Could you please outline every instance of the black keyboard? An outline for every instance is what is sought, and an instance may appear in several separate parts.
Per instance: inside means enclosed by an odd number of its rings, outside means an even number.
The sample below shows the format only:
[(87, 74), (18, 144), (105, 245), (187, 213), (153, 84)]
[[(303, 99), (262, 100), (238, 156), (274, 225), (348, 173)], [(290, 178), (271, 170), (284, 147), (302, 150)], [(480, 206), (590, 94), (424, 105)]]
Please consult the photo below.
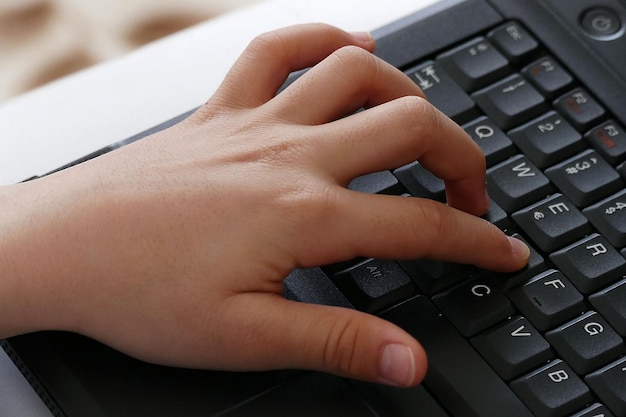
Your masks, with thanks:
[[(317, 282), (325, 280), (326, 295), (337, 292), (335, 302), (382, 316), (409, 331), (423, 344), (429, 356), (429, 371), (423, 386), (451, 415), (466, 415), (468, 408), (477, 416), (626, 416), (626, 301), (626, 188), (626, 132), (601, 102), (521, 24), (512, 20), (403, 69), (435, 105), (463, 127), (484, 152), (488, 166), (488, 189), (493, 201), (486, 218), (508, 233), (530, 243), (532, 255), (528, 267), (515, 274), (497, 274), (465, 265), (425, 260), (403, 261), (363, 259), (292, 274), (286, 281), (288, 297), (307, 301), (324, 302), (305, 287), (314, 274)], [(415, 196), (445, 202), (444, 183), (415, 162), (391, 171), (379, 172), (355, 179), (348, 187), (360, 191)]]
[[(426, 348), (430, 366), (423, 385), (406, 390), (356, 382), (311, 372), (302, 378), (281, 374), (266, 376), (198, 373), (148, 367), (84, 340), (58, 334), (17, 337), (12, 343), (21, 357), (49, 381), (58, 403), (71, 403), (70, 396), (58, 391), (60, 370), (38, 360), (51, 352), (67, 363), (79, 362), (68, 374), (78, 373), (103, 404), (111, 404), (110, 396), (98, 392), (101, 374), (125, 388), (130, 374), (132, 389), (147, 383), (146, 394), (135, 397), (138, 404), (148, 397), (158, 410), (185, 401), (187, 415), (215, 415), (206, 406), (223, 400), (229, 411), (214, 411), (221, 416), (276, 415), (277, 404), (306, 403), (299, 415), (471, 417), (626, 417), (626, 150), (622, 93), (594, 95), (592, 91), (608, 92), (606, 84), (592, 89), (583, 76), (601, 59), (567, 65), (556, 57), (578, 57), (572, 42), (554, 43), (563, 32), (550, 25), (533, 24), (534, 33), (518, 20), (503, 21), (500, 15), (513, 15), (527, 22), (558, 20), (545, 11), (548, 4), (566, 18), (581, 2), (495, 0), (499, 13), (479, 0), (460, 2), (445, 13), (422, 16), (428, 30), (423, 32), (422, 21), (401, 23), (399, 32), (387, 32), (380, 38), (378, 54), (405, 72), (423, 90), (431, 102), (462, 126), (484, 152), (488, 167), (488, 190), (493, 201), (485, 218), (510, 235), (526, 241), (532, 250), (529, 265), (516, 273), (498, 274), (470, 266), (422, 259), (406, 261), (361, 258), (305, 270), (294, 270), (285, 280), (285, 297), (299, 301), (354, 308), (381, 316), (407, 330)], [(377, 172), (354, 179), (348, 186), (354, 190), (432, 199), (445, 203), (444, 183), (415, 162), (390, 171)], [(187, 385), (171, 400), (157, 398), (162, 386), (150, 386), (154, 376)], [(139, 139), (184, 119), (186, 114), (87, 156), (77, 163)], [(75, 415), (89, 415), (99, 408), (90, 404), (78, 406)], [(110, 415), (132, 415), (129, 406), (114, 406)], [(620, 54), (606, 54), (601, 57), (615, 68)], [(394, 48), (393, 44), (407, 45), (407, 39), (415, 40), (415, 50)], [(141, 383), (133, 384), (134, 376), (146, 374)], [(551, 51), (539, 38), (552, 41)], [(241, 385), (254, 387), (242, 394)], [(459, 41), (459, 32), (470, 36)]]

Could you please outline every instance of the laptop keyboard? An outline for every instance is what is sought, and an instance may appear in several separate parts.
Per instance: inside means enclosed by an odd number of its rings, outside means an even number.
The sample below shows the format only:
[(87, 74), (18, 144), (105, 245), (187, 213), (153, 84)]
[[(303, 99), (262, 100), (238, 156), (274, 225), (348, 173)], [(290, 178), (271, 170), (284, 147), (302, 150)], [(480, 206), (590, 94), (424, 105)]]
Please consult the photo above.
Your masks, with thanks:
[[(518, 22), (510, 22), (403, 70), (425, 93), (431, 102), (463, 127), (484, 152), (488, 166), (488, 190), (493, 201), (486, 218), (511, 235), (516, 235), (531, 245), (532, 256), (529, 265), (519, 273), (497, 274), (463, 265), (426, 260), (404, 261), (365, 259), (321, 268), (357, 309), (381, 315), (412, 333), (424, 346), (429, 355), (430, 367), (424, 386), (453, 415), (500, 416), (626, 416), (626, 349), (623, 338), (626, 334), (626, 187), (626, 132), (597, 99)], [(394, 170), (361, 177), (349, 185), (352, 189), (389, 194), (406, 194), (445, 202), (444, 183), (415, 162)]]
[[(437, 415), (493, 417), (548, 416), (626, 416), (626, 302), (626, 131), (594, 96), (518, 22), (510, 22), (402, 70), (423, 90), (431, 102), (463, 127), (484, 152), (488, 167), (488, 189), (493, 203), (485, 217), (507, 233), (525, 240), (532, 248), (529, 266), (517, 273), (499, 274), (465, 265), (428, 260), (398, 261), (365, 258), (291, 274), (286, 280), (286, 297), (319, 301), (310, 290), (311, 281), (331, 292), (341, 290), (331, 303), (354, 307), (386, 318), (412, 333), (424, 346), (429, 356), (429, 371), (424, 384), (412, 392), (430, 398)], [(348, 187), (364, 192), (405, 195), (445, 201), (444, 183), (415, 162), (394, 170), (374, 173), (353, 180)], [(91, 154), (79, 162), (144, 137), (144, 133)], [(394, 394), (394, 400), (411, 403), (412, 390)], [(156, 132), (184, 118), (185, 114), (145, 133)], [(307, 297), (299, 296), (299, 285), (307, 287)]]

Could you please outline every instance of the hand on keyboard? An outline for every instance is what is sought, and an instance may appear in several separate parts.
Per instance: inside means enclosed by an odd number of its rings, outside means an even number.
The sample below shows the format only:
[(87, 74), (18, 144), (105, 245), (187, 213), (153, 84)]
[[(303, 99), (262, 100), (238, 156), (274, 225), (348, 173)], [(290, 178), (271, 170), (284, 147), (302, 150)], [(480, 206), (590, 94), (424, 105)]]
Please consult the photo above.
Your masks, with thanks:
[[(2, 240), (0, 246), (0, 337), (48, 328), (81, 332), (140, 359), (172, 365), (234, 370), (285, 368), (317, 369), (351, 377), (404, 386), (417, 384), (426, 373), (426, 355), (417, 341), (395, 325), (359, 311), (291, 302), (282, 298), (282, 280), (293, 268), (328, 264), (360, 256), (390, 259), (434, 258), (448, 260), (500, 271), (512, 271), (524, 266), (529, 256), (528, 248), (479, 217), (487, 210), (485, 161), (481, 151), (462, 129), (428, 103), (412, 80), (371, 54), (375, 42), (367, 35), (352, 35), (323, 25), (304, 25), (263, 35), (251, 43), (214, 96), (189, 119), (170, 129), (56, 174), (0, 190)], [(411, 197), (366, 194), (345, 188), (350, 180), (364, 174), (402, 166), (415, 160), (445, 182), (447, 204)], [(276, 96), (290, 72), (313, 66), (310, 70)]]

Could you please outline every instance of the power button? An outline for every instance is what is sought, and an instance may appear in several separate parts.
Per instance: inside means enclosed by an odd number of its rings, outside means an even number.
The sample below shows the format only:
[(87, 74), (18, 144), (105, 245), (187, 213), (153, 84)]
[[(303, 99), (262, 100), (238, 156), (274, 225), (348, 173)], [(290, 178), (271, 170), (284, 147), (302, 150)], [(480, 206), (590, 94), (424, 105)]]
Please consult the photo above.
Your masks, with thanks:
[(591, 37), (598, 40), (611, 40), (620, 36), (623, 31), (623, 26), (621, 21), (619, 15), (612, 10), (607, 8), (596, 7), (588, 10), (583, 13), (581, 20), (582, 27), (586, 34)]

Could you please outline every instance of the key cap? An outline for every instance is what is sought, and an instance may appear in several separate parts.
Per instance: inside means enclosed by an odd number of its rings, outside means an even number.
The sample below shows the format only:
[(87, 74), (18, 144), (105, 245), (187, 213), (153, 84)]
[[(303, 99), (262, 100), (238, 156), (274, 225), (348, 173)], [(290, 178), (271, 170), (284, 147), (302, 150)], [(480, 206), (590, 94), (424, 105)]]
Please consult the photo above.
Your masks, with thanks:
[(622, 280), (596, 293), (588, 298), (591, 303), (609, 322), (622, 336), (626, 336), (626, 303), (623, 301), (626, 300), (626, 280)]
[(626, 247), (626, 189), (597, 203), (583, 210), (583, 214), (587, 216), (592, 223), (598, 230), (602, 234), (616, 247), (621, 248)]
[(457, 47), (438, 56), (437, 61), (446, 71), (465, 91), (472, 91), (485, 86), (507, 75), (511, 72), (507, 59), (483, 37), (479, 37)]
[(546, 170), (545, 173), (562, 192), (578, 207), (584, 207), (624, 188), (624, 184), (619, 175), (612, 167), (593, 150), (587, 150)]
[(508, 132), (508, 134), (513, 141), (536, 166), (543, 169), (579, 152), (585, 148), (585, 144), (582, 139), (582, 136), (561, 116), (554, 112), (549, 112), (541, 117)]
[(468, 337), (472, 336), (492, 325), (502, 321), (514, 313), (514, 309), (509, 299), (497, 288), (484, 278), (480, 277), (463, 283), (443, 293), (433, 297), (433, 302), (459, 330), (462, 334)]
[(465, 130), (479, 146), (485, 155), (487, 166), (489, 167), (510, 157), (515, 155), (516, 151), (512, 141), (501, 130), (498, 126), (486, 117), (482, 117), (462, 126)]
[(386, 260), (370, 259), (334, 275), (332, 279), (357, 309), (369, 312), (373, 312), (390, 305), (414, 294), (414, 286), (410, 278), (399, 266), (396, 262)]
[[(422, 384), (411, 388), (403, 388), (352, 380), (348, 382), (355, 387), (360, 397), (365, 399), (370, 408), (374, 411), (376, 417), (387, 417), (410, 416), (419, 408), (421, 414), (430, 417), (451, 417), (432, 396)], [(324, 413), (317, 414), (320, 416), (328, 415), (329, 409)], [(297, 416), (305, 416), (302, 409)], [(336, 412), (333, 408), (331, 415)], [(343, 414), (334, 414), (343, 417)]]
[(615, 165), (626, 160), (626, 133), (623, 126), (613, 120), (610, 120), (594, 128), (584, 135), (588, 142), (611, 164)]
[(417, 296), (383, 313), (381, 317), (403, 328), (420, 342), (427, 352), (429, 360), (429, 367), (424, 384), (436, 398), (447, 408), (451, 415), (461, 415), (469, 417), (500, 417), (504, 416), (533, 417), (528, 410), (470, 344), (434, 306), (425, 296)]
[(626, 416), (626, 358), (622, 358), (587, 376), (585, 380), (597, 395), (608, 407), (616, 416)]
[(506, 55), (508, 59), (514, 62), (519, 62), (525, 59), (538, 49), (539, 44), (535, 38), (531, 35), (519, 24), (515, 22), (509, 22), (495, 29), (488, 34), (488, 39)]
[(393, 171), (393, 175), (397, 177), (410, 194), (416, 197), (427, 198), (443, 202), (446, 200), (445, 191), (445, 185), (444, 181), (434, 175), (423, 167), (419, 162), (415, 161)]
[(588, 294), (614, 282), (618, 279), (626, 275), (626, 259), (603, 237), (595, 233), (575, 243), (552, 254), (550, 258), (554, 263), (576, 287), (581, 293)]
[(578, 240), (591, 231), (591, 227), (586, 217), (569, 201), (559, 194), (555, 194), (526, 208), (516, 212), (512, 216), (513, 220), (519, 225), (520, 229), (525, 231), (536, 245), (545, 252), (550, 252)]
[(581, 88), (577, 88), (560, 97), (553, 103), (557, 110), (567, 118), (577, 129), (582, 130), (588, 129), (594, 124), (598, 122), (605, 114), (604, 108), (585, 90)]
[(408, 76), (421, 88), (426, 95), (429, 101), (436, 107), (458, 123), (461, 124), (468, 122), (479, 115), (474, 102), (444, 70), (435, 62), (429, 61), (414, 68), (407, 72)]
[(567, 364), (560, 360), (556, 360), (531, 373), (512, 382), (511, 387), (524, 402), (537, 416), (548, 417), (563, 417), (580, 409), (593, 400), (591, 392), (584, 382), (577, 376)]
[(532, 82), (539, 90), (542, 94), (548, 97), (552, 97), (561, 93), (571, 85), (574, 80), (572, 76), (553, 58), (548, 56), (540, 59), (530, 64), (522, 70), (522, 74)]
[(505, 230), (505, 233), (523, 241), (526, 243), (530, 250), (530, 256), (529, 261), (525, 267), (518, 271), (510, 273), (497, 273), (490, 271), (484, 271), (500, 288), (508, 289), (525, 282), (538, 275), (546, 269), (546, 264), (542, 255), (522, 236), (510, 230)]
[(481, 109), (503, 129), (509, 129), (516, 125), (520, 124), (540, 115), (547, 110), (547, 104), (541, 94), (527, 81), (519, 75), (513, 75), (476, 92), (471, 95)]
[(503, 230), (509, 227), (511, 223), (510, 219), (505, 211), (494, 201), (490, 199), (490, 204), (488, 209), (486, 213), (481, 217)]
[(621, 164), (617, 167), (617, 170), (620, 175), (623, 179), (626, 179), (626, 162)]
[(487, 171), (488, 177), (487, 188), (490, 195), (506, 212), (511, 213), (538, 201), (543, 198), (552, 193), (553, 188), (547, 177), (533, 164), (524, 155), (517, 155), (491, 168)]
[(543, 337), (530, 323), (526, 318), (518, 317), (494, 329), (479, 335), (471, 339), (472, 343), (504, 380), (510, 380), (543, 364), (552, 358), (554, 354), (549, 344)]
[(417, 284), (421, 291), (428, 295), (432, 295), (441, 291), (469, 278), (477, 272), (473, 267), (466, 265), (450, 262), (439, 261), (427, 259), (419, 259), (421, 260), (399, 261), (401, 267), (414, 281)]
[(564, 360), (579, 374), (586, 374), (616, 359), (626, 351), (622, 338), (616, 331), (611, 328), (604, 318), (592, 311), (585, 314), (553, 330), (546, 333), (546, 338)]
[(339, 306), (347, 308), (354, 308), (351, 304), (330, 279), (320, 268), (312, 268), (308, 269), (294, 269), (284, 280), (285, 289), (284, 294), (285, 298), (302, 302), (334, 306)]
[[(330, 374), (310, 372), (295, 375), (286, 381), (259, 392), (257, 395), (246, 397), (246, 401), (241, 401), (221, 412), (216, 412), (220, 417), (276, 416), (300, 416), (308, 414), (310, 416), (321, 416), (335, 413), (343, 417), (374, 417), (367, 400), (356, 393), (348, 380)], [(196, 405), (193, 410), (180, 413), (187, 416), (203, 414)], [(185, 403), (184, 397), (180, 398), (181, 408), (189, 409)], [(161, 411), (157, 414), (165, 415), (170, 414), (170, 411)], [(227, 393), (225, 397), (231, 397)], [(172, 409), (177, 406), (173, 404)], [(209, 414), (215, 416), (214, 412)]]
[(509, 290), (508, 294), (520, 310), (541, 332), (570, 320), (585, 311), (584, 298), (561, 272), (552, 269), (542, 273), (522, 286)]
[(400, 194), (401, 192), (397, 178), (389, 171), (380, 171), (360, 176), (354, 179), (348, 184), (348, 188), (352, 190), (375, 194)]
[(603, 405), (597, 403), (591, 405), (591, 406), (580, 412), (573, 415), (572, 417), (614, 417), (614, 415)]

